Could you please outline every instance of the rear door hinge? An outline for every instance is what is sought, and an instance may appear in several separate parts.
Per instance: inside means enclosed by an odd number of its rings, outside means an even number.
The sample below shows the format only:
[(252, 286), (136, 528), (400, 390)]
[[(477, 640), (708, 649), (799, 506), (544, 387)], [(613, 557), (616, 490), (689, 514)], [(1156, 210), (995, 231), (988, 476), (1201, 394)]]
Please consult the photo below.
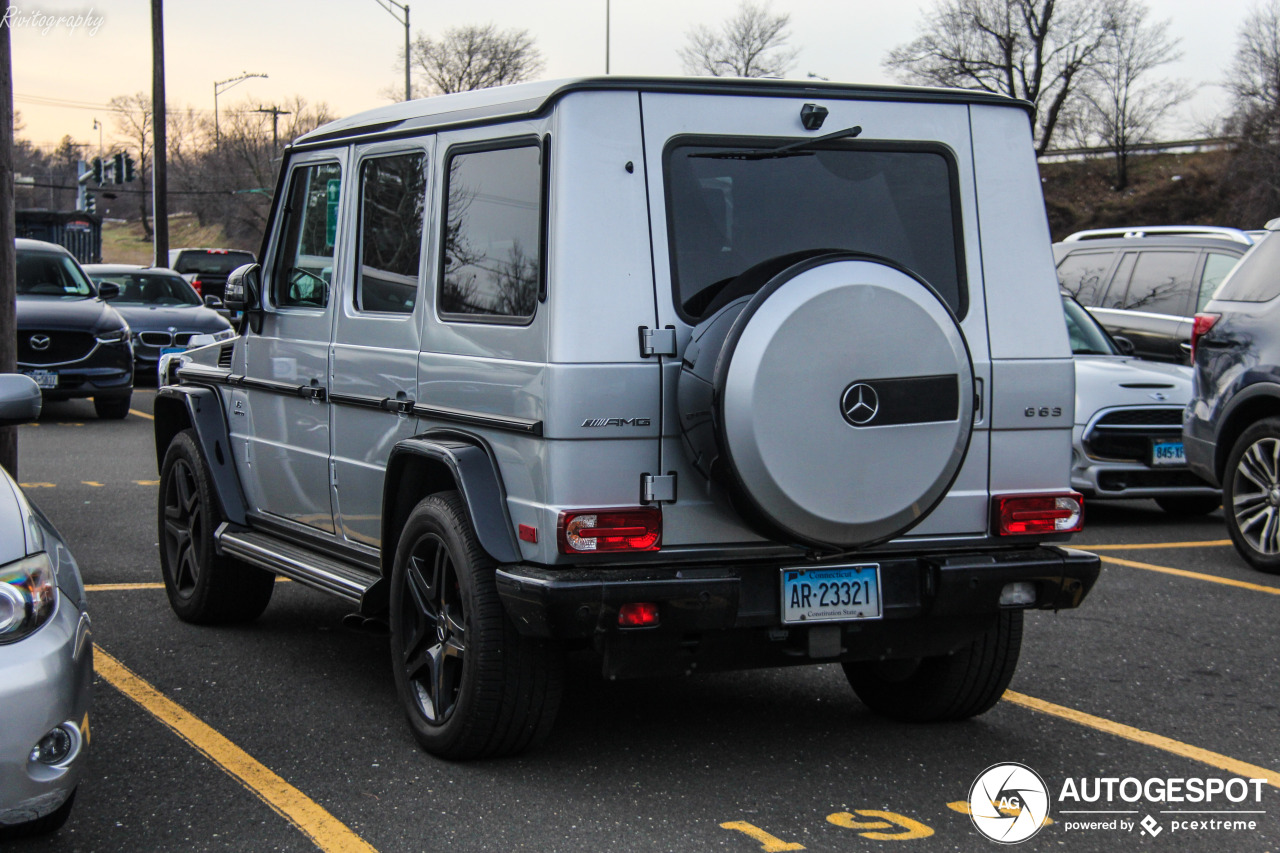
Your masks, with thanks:
[(674, 326), (669, 325), (661, 329), (651, 329), (645, 326), (639, 326), (640, 355), (645, 358), (656, 356), (674, 357), (676, 353), (676, 331)]
[(664, 475), (642, 474), (641, 489), (641, 503), (646, 504), (658, 502), (675, 502), (677, 492), (677, 479), (675, 471)]

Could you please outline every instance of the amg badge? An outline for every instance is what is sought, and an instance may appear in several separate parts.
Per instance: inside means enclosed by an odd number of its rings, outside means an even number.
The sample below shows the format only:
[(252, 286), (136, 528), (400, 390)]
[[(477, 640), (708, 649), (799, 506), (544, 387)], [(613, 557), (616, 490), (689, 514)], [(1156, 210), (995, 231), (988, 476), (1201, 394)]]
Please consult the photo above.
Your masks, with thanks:
[(583, 421), (581, 427), (607, 427), (611, 426), (628, 427), (646, 427), (650, 426), (651, 420), (648, 418), (588, 418)]

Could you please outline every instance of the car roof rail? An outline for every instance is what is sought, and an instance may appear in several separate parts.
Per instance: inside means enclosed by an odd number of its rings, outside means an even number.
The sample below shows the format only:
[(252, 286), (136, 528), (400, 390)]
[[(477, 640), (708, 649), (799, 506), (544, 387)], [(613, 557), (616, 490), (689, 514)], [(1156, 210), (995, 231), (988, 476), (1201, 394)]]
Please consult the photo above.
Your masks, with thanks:
[(1122, 227), (1093, 229), (1076, 232), (1064, 238), (1063, 242), (1075, 242), (1093, 239), (1118, 238), (1141, 238), (1149, 236), (1198, 236), (1225, 239), (1251, 246), (1255, 242), (1254, 238), (1240, 229), (1217, 226), (1192, 226), (1150, 226), (1126, 228)]

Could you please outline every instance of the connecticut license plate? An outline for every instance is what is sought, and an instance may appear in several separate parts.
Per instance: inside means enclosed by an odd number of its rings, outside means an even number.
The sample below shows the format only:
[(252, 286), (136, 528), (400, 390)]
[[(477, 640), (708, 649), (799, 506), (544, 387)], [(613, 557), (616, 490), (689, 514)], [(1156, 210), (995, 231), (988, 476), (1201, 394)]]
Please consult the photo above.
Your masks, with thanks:
[(1153, 440), (1151, 462), (1152, 466), (1181, 466), (1186, 464), (1183, 442), (1179, 440)]
[(55, 371), (39, 370), (33, 370), (25, 374), (32, 378), (41, 389), (52, 389), (57, 388), (58, 382), (58, 375)]
[(818, 569), (786, 568), (781, 570), (782, 584), (782, 622), (791, 624), (830, 621), (847, 621), (882, 618), (882, 609), (879, 564), (859, 564)]

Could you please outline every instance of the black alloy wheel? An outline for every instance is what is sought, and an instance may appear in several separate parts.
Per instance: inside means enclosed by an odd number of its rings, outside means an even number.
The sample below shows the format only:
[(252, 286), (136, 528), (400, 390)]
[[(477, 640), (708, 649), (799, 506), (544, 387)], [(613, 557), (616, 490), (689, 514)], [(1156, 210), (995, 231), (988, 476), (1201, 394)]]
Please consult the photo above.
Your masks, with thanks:
[(436, 724), (442, 724), (455, 709), (461, 687), (466, 653), (466, 616), (453, 560), (447, 546), (437, 534), (423, 535), (413, 546), (405, 572), (405, 595), (401, 600), (401, 620), (407, 631), (401, 660), (405, 679), (411, 687), (420, 711), (426, 720)]
[(171, 467), (162, 498), (163, 528), (163, 545), (168, 563), (172, 568), (174, 590), (182, 597), (189, 598), (195, 590), (201, 571), (200, 558), (197, 552), (197, 543), (204, 541), (205, 513), (200, 497), (199, 485), (191, 465), (186, 458), (177, 458)]

